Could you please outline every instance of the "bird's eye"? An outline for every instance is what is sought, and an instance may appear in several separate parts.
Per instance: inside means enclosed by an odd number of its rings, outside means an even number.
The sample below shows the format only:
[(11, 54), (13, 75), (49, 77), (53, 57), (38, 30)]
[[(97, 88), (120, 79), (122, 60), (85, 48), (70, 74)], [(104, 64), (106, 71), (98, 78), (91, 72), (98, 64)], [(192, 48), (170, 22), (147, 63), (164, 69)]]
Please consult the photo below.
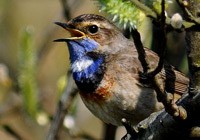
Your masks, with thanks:
[(98, 30), (98, 26), (94, 25), (93, 25), (88, 28), (90, 29), (88, 29), (91, 34), (93, 34), (97, 32)]

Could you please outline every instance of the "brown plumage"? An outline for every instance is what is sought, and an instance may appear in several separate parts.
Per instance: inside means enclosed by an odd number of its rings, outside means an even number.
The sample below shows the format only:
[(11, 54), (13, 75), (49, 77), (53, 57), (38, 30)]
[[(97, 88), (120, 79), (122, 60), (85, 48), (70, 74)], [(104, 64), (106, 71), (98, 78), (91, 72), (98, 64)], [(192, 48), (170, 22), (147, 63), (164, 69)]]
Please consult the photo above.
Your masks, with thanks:
[[(125, 118), (135, 124), (147, 117), (153, 112), (161, 110), (163, 107), (162, 103), (159, 103), (156, 98), (156, 94), (151, 83), (142, 83), (139, 74), (143, 70), (140, 62), (138, 59), (138, 54), (133, 42), (125, 38), (121, 32), (117, 28), (117, 27), (104, 18), (97, 15), (87, 14), (76, 17), (66, 24), (60, 23), (55, 23), (66, 29), (72, 34), (72, 38), (63, 39), (59, 39), (55, 41), (67, 41), (70, 53), (72, 65), (72, 72), (73, 72), (75, 81), (80, 91), (81, 98), (90, 111), (104, 122), (113, 124), (114, 125), (121, 125), (121, 119)], [(159, 74), (161, 78), (159, 80), (168, 92), (175, 93), (176, 100), (183, 94), (187, 87), (188, 83), (188, 78), (182, 73), (178, 71), (172, 66), (168, 64), (165, 64), (162, 70)], [(146, 53), (152, 68), (156, 68), (159, 59), (158, 55), (149, 49), (145, 48)]]

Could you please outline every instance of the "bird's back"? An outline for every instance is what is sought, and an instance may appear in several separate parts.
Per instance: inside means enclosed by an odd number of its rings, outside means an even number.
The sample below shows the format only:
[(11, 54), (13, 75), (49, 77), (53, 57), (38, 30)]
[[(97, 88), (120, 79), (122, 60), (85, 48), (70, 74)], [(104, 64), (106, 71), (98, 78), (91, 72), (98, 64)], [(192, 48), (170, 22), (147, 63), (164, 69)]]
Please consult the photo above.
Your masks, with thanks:
[[(118, 76), (116, 77), (121, 77), (120, 74), (122, 74), (126, 73), (127, 77), (129, 76), (132, 77), (137, 80), (140, 80), (140, 76), (139, 76), (143, 71), (143, 69), (140, 62), (138, 58), (138, 53), (136, 49), (132, 47), (130, 47), (125, 49), (119, 53), (112, 59), (108, 65), (110, 66), (110, 65), (114, 67), (107, 71), (112, 71), (112, 70), (116, 72)], [(166, 87), (166, 90), (169, 92), (178, 94), (182, 95), (185, 91), (187, 87), (189, 80), (186, 75), (176, 69), (172, 66), (167, 63), (164, 63), (164, 65), (162, 69), (158, 74), (161, 78), (161, 81), (159, 82), (163, 82)], [(157, 67), (159, 59), (158, 55), (152, 51), (146, 48), (145, 47), (146, 54), (150, 64), (150, 67), (154, 69)], [(146, 85), (144, 81), (144, 84), (140, 83), (139, 85), (142, 86), (151, 86), (151, 83), (147, 83)], [(127, 79), (125, 76), (124, 79)], [(170, 84), (168, 87), (167, 84)]]

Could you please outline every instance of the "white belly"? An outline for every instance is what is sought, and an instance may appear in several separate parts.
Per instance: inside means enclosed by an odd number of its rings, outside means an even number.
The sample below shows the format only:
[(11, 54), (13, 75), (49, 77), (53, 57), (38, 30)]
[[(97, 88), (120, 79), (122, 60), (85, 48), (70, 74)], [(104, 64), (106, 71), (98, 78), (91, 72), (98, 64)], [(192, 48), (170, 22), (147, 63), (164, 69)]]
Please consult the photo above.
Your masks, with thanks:
[[(121, 125), (121, 118), (125, 118), (129, 121), (134, 125), (138, 123), (142, 120), (149, 116), (153, 112), (161, 110), (163, 107), (161, 103), (158, 103), (154, 93), (152, 89), (146, 88), (142, 88), (142, 90), (136, 85), (132, 85), (132, 92), (128, 91), (126, 91), (126, 89), (121, 90), (117, 89), (112, 89), (117, 91), (121, 91), (120, 93), (116, 92), (115, 91), (111, 97), (100, 102), (95, 102), (91, 100), (88, 100), (82, 97), (83, 102), (84, 102), (87, 107), (93, 114), (106, 123), (109, 123), (117, 126)], [(114, 86), (117, 87), (121, 87), (119, 86)]]

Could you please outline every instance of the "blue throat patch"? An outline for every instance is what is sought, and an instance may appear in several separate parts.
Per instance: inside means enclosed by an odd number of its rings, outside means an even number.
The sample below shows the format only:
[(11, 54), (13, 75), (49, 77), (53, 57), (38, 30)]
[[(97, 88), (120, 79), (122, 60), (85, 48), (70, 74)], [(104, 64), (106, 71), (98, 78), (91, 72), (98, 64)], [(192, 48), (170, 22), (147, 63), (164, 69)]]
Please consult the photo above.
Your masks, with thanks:
[(95, 41), (91, 40), (86, 37), (85, 38), (76, 40), (73, 40), (67, 41), (69, 51), (70, 55), (70, 59), (72, 67), (73, 77), (76, 82), (84, 83), (85, 82), (89, 83), (93, 82), (93, 83), (99, 79), (99, 75), (103, 72), (101, 68), (101, 64), (102, 64), (104, 59), (101, 55), (98, 59), (87, 56), (88, 51), (89, 52), (91, 52), (99, 46), (99, 44)]

